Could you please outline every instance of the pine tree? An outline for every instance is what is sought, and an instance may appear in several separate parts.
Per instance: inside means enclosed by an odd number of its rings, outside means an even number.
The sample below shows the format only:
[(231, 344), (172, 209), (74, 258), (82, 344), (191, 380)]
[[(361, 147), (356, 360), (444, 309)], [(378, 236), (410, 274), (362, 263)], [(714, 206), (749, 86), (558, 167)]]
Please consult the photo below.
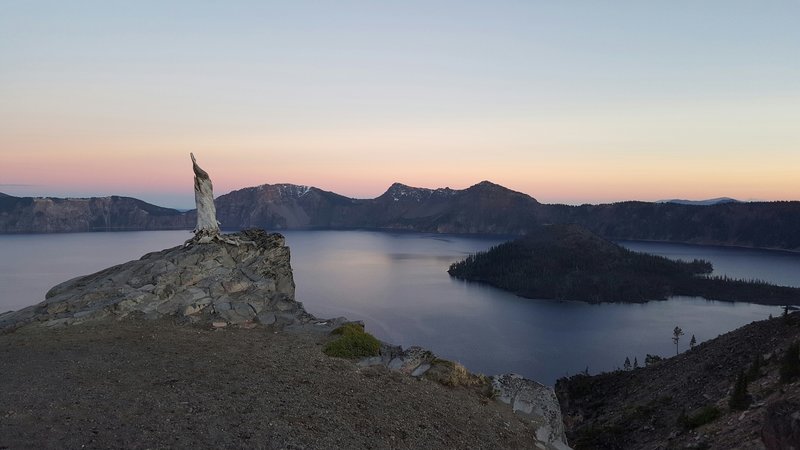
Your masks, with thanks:
[(680, 354), (679, 353), (679, 340), (682, 335), (684, 335), (684, 333), (680, 327), (676, 326), (674, 330), (673, 331), (673, 335), (672, 339), (676, 346), (676, 355)]
[(634, 360), (633, 364), (633, 368), (634, 370), (639, 368), (639, 365), (637, 357), (635, 357)]
[(625, 371), (627, 371), (631, 370), (631, 363), (629, 357), (626, 357), (623, 367)]
[(694, 334), (693, 334), (690, 341), (689, 346), (690, 344), (690, 349), (693, 349), (694, 347), (697, 343), (696, 339)]
[(750, 403), (750, 399), (747, 392), (747, 386), (748, 382), (747, 377), (744, 371), (740, 371), (735, 383), (733, 391), (729, 400), (729, 407), (733, 410), (746, 410)]
[(779, 371), (780, 373), (780, 380), (783, 382), (787, 382), (791, 381), (799, 375), (800, 375), (800, 344), (796, 343), (790, 345), (783, 357)]

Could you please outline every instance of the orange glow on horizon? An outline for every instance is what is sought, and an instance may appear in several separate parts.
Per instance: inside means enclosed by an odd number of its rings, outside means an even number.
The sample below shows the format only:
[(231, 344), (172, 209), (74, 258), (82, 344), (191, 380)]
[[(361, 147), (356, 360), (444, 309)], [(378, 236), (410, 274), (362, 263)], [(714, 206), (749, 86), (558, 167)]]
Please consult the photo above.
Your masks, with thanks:
[[(622, 115), (615, 117), (554, 118), (533, 120), (465, 121), (430, 125), (376, 126), (220, 134), (209, 132), (140, 134), (110, 130), (97, 134), (68, 132), (60, 128), (37, 134), (23, 126), (0, 138), (0, 185), (34, 185), (25, 190), (40, 195), (67, 196), (76, 191), (88, 195), (148, 195), (149, 200), (165, 194), (181, 198), (187, 207), (192, 204), (189, 152), (194, 152), (214, 181), (216, 195), (260, 184), (288, 183), (310, 185), (351, 197), (371, 199), (383, 193), (393, 181), (425, 188), (449, 187), (460, 190), (485, 179), (530, 195), (545, 203), (594, 203), (634, 200), (650, 201), (673, 198), (703, 199), (726, 196), (746, 200), (790, 200), (800, 198), (795, 168), (800, 167), (800, 137), (788, 123), (772, 124), (772, 137), (765, 138), (758, 128), (721, 133), (707, 121), (705, 129), (690, 125), (694, 117), (681, 120), (690, 141), (670, 136), (657, 138), (676, 125)], [(16, 195), (12, 188), (0, 186), (0, 191)]]

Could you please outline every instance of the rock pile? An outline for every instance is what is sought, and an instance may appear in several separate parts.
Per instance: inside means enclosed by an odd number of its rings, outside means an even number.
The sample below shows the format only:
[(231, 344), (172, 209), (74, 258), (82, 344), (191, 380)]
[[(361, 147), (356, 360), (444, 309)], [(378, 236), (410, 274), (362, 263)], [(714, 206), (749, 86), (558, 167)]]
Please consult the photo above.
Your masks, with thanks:
[[(514, 412), (528, 419), (536, 428), (537, 447), (557, 450), (569, 450), (559, 402), (553, 389), (539, 383), (516, 374), (503, 374), (490, 377), (492, 396), (497, 400), (510, 406)], [(424, 377), (432, 372), (436, 371), (438, 366), (449, 365), (451, 371), (453, 363), (437, 358), (434, 353), (421, 347), (413, 346), (405, 350), (401, 347), (385, 344), (381, 346), (380, 355), (360, 360), (357, 364), (362, 367), (380, 365), (416, 378)], [(448, 385), (447, 379), (434, 375), (427, 377)], [(466, 377), (476, 378), (475, 375), (465, 373)]]

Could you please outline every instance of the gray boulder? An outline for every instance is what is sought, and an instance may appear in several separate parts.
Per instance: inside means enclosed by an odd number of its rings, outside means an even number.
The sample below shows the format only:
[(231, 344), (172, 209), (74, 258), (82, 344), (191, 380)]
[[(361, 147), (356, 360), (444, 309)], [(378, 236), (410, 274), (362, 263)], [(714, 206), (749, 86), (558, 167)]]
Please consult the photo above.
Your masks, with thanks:
[(553, 389), (539, 383), (516, 374), (505, 374), (492, 377), (492, 384), (497, 400), (510, 405), (515, 413), (525, 416), (537, 425), (536, 439), (546, 444), (550, 448), (561, 450), (569, 449), (567, 442), (559, 403)]

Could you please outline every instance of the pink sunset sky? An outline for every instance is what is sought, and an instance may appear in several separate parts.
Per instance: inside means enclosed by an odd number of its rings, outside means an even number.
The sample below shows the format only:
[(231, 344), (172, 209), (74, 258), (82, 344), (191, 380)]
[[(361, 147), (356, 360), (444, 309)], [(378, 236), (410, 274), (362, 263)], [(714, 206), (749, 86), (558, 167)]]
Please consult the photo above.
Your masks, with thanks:
[(464, 188), (486, 179), (550, 203), (592, 203), (624, 200), (699, 199), (726, 196), (742, 199), (800, 200), (800, 58), (800, 32), (794, 22), (800, 7), (792, 2), (770, 8), (746, 2), (680, 2), (663, 6), (620, 2), (614, 6), (512, 2), (496, 5), (455, 2), (408, 2), (392, 5), (370, 2), (264, 4), (260, 2), (129, 2), (11, 2), (4, 6), (0, 26), (0, 193), (29, 196), (133, 196), (159, 205), (184, 208), (193, 207), (189, 151), (212, 176), (217, 196), (243, 187), (284, 182), (311, 185), (352, 197), (374, 198), (396, 181), (414, 186)]

